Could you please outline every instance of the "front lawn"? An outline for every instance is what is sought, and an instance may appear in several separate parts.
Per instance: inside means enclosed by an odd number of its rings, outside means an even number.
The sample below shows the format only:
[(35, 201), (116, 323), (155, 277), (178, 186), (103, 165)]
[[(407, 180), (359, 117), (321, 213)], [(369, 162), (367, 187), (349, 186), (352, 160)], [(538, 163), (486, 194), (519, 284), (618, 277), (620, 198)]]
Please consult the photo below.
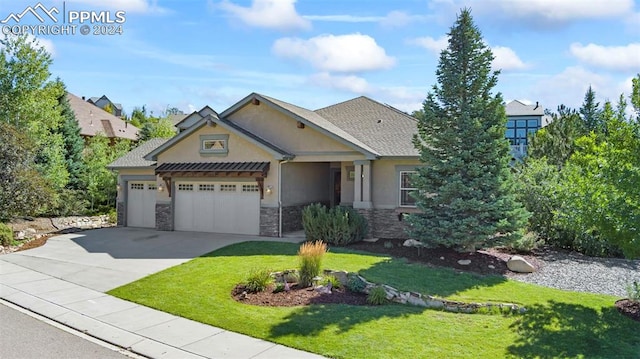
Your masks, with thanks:
[(113, 290), (109, 294), (180, 316), (236, 332), (335, 358), (384, 358), (401, 357), (424, 358), (496, 358), (507, 357), (530, 358), (637, 358), (640, 351), (640, 324), (619, 314), (613, 305), (616, 297), (563, 291), (507, 280), (502, 277), (482, 277), (446, 269), (435, 269), (383, 256), (332, 248), (325, 257), (322, 267), (358, 272), (370, 281), (389, 284), (401, 290), (408, 290), (469, 302), (508, 302), (526, 306), (527, 314), (457, 314), (398, 304), (379, 306), (313, 305), (306, 307), (259, 307), (236, 302), (230, 294), (234, 286), (243, 280), (252, 269), (267, 268), (272, 270), (293, 269), (298, 265), (296, 254), (299, 246), (295, 244), (267, 242), (247, 242), (226, 247), (199, 258)]

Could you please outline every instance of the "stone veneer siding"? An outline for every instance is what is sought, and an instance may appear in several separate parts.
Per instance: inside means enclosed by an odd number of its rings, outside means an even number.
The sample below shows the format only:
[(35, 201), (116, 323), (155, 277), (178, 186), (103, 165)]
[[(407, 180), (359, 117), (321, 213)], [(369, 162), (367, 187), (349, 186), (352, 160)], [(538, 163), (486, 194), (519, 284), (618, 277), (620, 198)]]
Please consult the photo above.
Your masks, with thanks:
[(401, 222), (399, 219), (400, 214), (394, 209), (357, 209), (359, 213), (363, 215), (367, 220), (369, 227), (369, 233), (367, 237), (374, 238), (401, 238), (405, 239), (409, 237), (405, 230), (407, 227), (407, 223), (404, 218)]
[(126, 213), (125, 204), (124, 202), (117, 202), (116, 206), (117, 218), (117, 226), (124, 226), (125, 224), (125, 217)]
[(298, 231), (303, 229), (302, 220), (302, 210), (308, 205), (306, 204), (302, 205), (288, 206), (282, 208), (283, 224), (283, 233)]
[(270, 207), (260, 207), (260, 231), (259, 235), (261, 236), (278, 237), (279, 235), (278, 231), (279, 227), (279, 212), (278, 208)]
[(173, 231), (173, 220), (171, 204), (169, 203), (156, 203), (156, 229), (163, 231)]

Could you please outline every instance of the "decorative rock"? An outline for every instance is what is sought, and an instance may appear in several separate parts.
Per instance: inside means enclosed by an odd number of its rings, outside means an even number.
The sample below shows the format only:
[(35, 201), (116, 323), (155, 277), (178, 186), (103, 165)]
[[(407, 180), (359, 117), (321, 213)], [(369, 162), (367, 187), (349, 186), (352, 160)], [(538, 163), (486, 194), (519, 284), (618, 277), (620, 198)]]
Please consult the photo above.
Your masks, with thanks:
[(378, 238), (366, 238), (361, 241), (365, 242), (374, 243), (378, 241), (380, 239)]
[(488, 268), (493, 269), (495, 269), (495, 266), (493, 265), (488, 265)]
[(422, 245), (422, 243), (421, 242), (414, 239), (407, 239), (403, 244), (403, 246), (408, 247), (421, 247)]
[(467, 259), (462, 259), (464, 260), (458, 260), (458, 264), (461, 265), (465, 265), (463, 266), (469, 265), (471, 264), (471, 260)]
[(326, 270), (324, 271), (325, 275), (331, 275), (335, 277), (343, 286), (348, 284), (348, 272), (346, 271), (340, 271)]
[(319, 293), (324, 294), (331, 294), (331, 290), (330, 286), (319, 286), (314, 289)]
[(530, 263), (520, 256), (514, 255), (507, 261), (507, 265), (508, 269), (514, 272), (521, 273), (530, 273), (535, 272), (535, 267)]

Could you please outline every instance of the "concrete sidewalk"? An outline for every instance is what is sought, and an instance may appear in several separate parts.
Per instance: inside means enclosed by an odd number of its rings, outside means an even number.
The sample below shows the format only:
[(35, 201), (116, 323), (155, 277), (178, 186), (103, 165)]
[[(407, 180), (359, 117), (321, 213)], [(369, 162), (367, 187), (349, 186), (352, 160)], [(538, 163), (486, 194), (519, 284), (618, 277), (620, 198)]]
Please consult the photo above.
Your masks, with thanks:
[(98, 290), (62, 278), (58, 274), (48, 275), (46, 269), (32, 269), (15, 262), (18, 253), (0, 257), (0, 298), (60, 323), (117, 346), (128, 349), (135, 353), (152, 358), (174, 358), (178, 359), (199, 358), (321, 358), (323, 357), (189, 320), (110, 296)]

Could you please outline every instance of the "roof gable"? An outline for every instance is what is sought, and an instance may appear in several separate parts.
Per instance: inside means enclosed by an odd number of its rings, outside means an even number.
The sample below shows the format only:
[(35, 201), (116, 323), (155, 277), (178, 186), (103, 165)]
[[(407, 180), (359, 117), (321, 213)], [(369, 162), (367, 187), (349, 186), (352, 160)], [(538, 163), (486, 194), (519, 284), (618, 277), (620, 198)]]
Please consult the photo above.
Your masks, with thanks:
[(132, 168), (149, 167), (155, 165), (155, 161), (144, 159), (144, 156), (166, 142), (167, 142), (167, 139), (155, 138), (147, 141), (132, 150), (108, 165), (107, 168), (111, 169), (126, 168)]
[(335, 140), (365, 155), (365, 157), (371, 159), (376, 158), (380, 155), (374, 149), (369, 146), (318, 114), (310, 110), (273, 98), (256, 93), (252, 93), (220, 114), (220, 117), (227, 118), (244, 107), (256, 101), (261, 102), (274, 109)]
[(211, 114), (200, 118), (196, 123), (195, 123), (149, 153), (143, 158), (146, 160), (153, 161), (157, 161), (157, 156), (164, 152), (179, 142), (184, 140), (204, 126), (210, 124), (214, 124), (219, 125), (229, 131), (253, 143), (274, 156), (274, 158), (280, 160), (293, 158), (294, 156), (273, 144), (251, 133), (228, 121), (222, 120), (217, 116)]
[(190, 127), (196, 123), (202, 118), (208, 115), (211, 115), (215, 117), (220, 118), (217, 112), (208, 106), (204, 106), (201, 110), (192, 112), (191, 114), (187, 115), (174, 125), (180, 130), (184, 130)]
[(544, 110), (542, 106), (541, 107), (537, 101), (535, 105), (527, 105), (522, 102), (517, 100), (514, 100), (506, 104), (505, 109), (507, 116), (544, 116)]

